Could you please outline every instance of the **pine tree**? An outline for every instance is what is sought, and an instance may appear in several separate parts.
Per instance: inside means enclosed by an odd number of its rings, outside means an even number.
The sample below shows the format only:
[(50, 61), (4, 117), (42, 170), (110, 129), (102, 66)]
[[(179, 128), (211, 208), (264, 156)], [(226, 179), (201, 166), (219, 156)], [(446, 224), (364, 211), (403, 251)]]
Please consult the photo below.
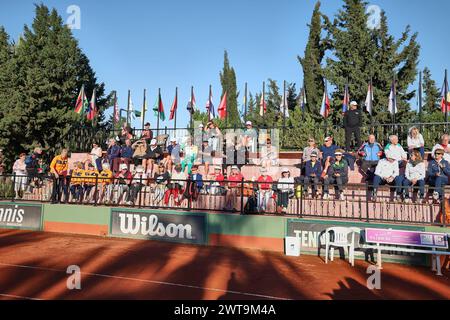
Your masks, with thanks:
[(224, 56), (224, 64), (222, 72), (220, 74), (220, 79), (222, 88), (221, 100), (226, 91), (227, 93), (227, 120), (228, 126), (236, 126), (240, 127), (242, 124), (239, 116), (237, 99), (238, 99), (236, 79), (234, 68), (230, 67), (230, 65), (227, 51), (225, 49)]
[(441, 97), (440, 96), (440, 92), (436, 84), (435, 80), (432, 79), (431, 71), (426, 67), (423, 71), (423, 81), (422, 86), (424, 95), (423, 102), (423, 109), (422, 107), (425, 122), (434, 121), (444, 121), (444, 115), (440, 109), (439, 105)]
[(68, 133), (73, 130), (75, 123), (86, 122), (85, 118), (81, 118), (72, 111), (80, 88), (83, 83), (89, 97), (92, 93), (95, 86), (97, 92), (97, 106), (100, 111), (100, 121), (104, 120), (102, 112), (107, 108), (107, 100), (104, 96), (104, 83), (98, 84), (94, 72), (90, 66), (88, 58), (83, 54), (70, 30), (65, 24), (54, 8), (51, 12), (45, 5), (36, 5), (36, 15), (31, 27), (25, 26), (23, 36), (16, 46), (14, 54), (0, 73), (0, 79), (6, 79), (6, 83), (1, 84), (0, 97), (0, 112), (3, 116), (0, 120), (0, 133), (3, 138), (0, 142), (2, 146), (11, 146), (8, 150), (10, 159), (14, 157), (20, 152), (28, 151), (33, 147), (39, 145), (46, 149), (50, 156), (66, 145)]
[(322, 26), (323, 28), (322, 19), (322, 15), (320, 11), (320, 1), (318, 1), (315, 6), (309, 27), (310, 31), (307, 45), (306, 46), (303, 58), (299, 56), (297, 58), (303, 68), (305, 91), (306, 89), (307, 102), (306, 109), (315, 119), (320, 119), (319, 111), (324, 87), (323, 78), (323, 72), (321, 64), (327, 48), (327, 42), (321, 38)]

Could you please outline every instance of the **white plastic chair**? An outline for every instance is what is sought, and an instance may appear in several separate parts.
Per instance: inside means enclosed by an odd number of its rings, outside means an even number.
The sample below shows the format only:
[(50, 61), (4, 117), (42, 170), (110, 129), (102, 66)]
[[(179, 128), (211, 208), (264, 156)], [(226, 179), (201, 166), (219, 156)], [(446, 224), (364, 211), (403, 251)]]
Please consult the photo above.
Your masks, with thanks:
[[(325, 263), (328, 263), (328, 257), (331, 250), (331, 261), (334, 261), (334, 247), (347, 248), (349, 257), (349, 261), (353, 267), (354, 265), (354, 257), (355, 239), (354, 235), (360, 233), (360, 229), (353, 227), (330, 227), (325, 230), (325, 242), (326, 252)], [(335, 238), (331, 241), (331, 233), (333, 233)], [(351, 240), (348, 239), (348, 237), (351, 233)]]

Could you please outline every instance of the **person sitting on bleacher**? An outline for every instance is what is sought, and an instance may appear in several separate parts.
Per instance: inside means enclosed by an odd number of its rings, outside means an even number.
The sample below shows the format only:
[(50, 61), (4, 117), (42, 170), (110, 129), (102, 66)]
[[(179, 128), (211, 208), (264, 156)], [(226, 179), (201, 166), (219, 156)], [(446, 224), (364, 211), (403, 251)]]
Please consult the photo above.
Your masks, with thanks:
[(277, 208), (278, 206), (277, 212), (286, 213), (289, 204), (289, 200), (290, 196), (294, 194), (294, 178), (290, 176), (290, 171), (286, 168), (282, 168), (281, 173), (281, 177), (278, 181), (277, 188), (278, 193), (277, 196)]
[(327, 162), (327, 163), (324, 169), (325, 174), (324, 179), (324, 192), (323, 199), (326, 200), (330, 198), (329, 193), (329, 185), (333, 184), (338, 191), (336, 195), (339, 200), (345, 200), (344, 191), (344, 187), (348, 182), (348, 165), (347, 161), (343, 158), (344, 150), (338, 148), (335, 152), (335, 157), (334, 161)]
[(435, 151), (438, 149), (440, 149), (444, 150), (444, 152), (443, 159), (450, 163), (450, 146), (449, 142), (450, 140), (450, 136), (447, 134), (445, 134), (441, 136), (440, 143), (436, 144), (433, 148), (431, 154), (431, 155), (433, 159), (435, 155)]
[(175, 166), (175, 169), (171, 177), (170, 183), (167, 185), (168, 189), (165, 194), (164, 197), (164, 204), (167, 206), (169, 203), (170, 198), (173, 194), (174, 204), (177, 206), (181, 205), (180, 204), (180, 198), (179, 196), (182, 192), (185, 185), (187, 179), (187, 175), (186, 174), (182, 169), (180, 164), (179, 164)]
[(433, 193), (433, 199), (437, 202), (443, 201), (444, 196), (444, 192), (443, 187), (448, 184), (448, 176), (450, 176), (450, 163), (443, 158), (445, 153), (444, 149), (436, 149), (434, 155), (434, 159), (428, 163), (428, 171), (427, 169), (428, 180), (431, 187), (435, 188), (435, 191)]
[(406, 152), (403, 148), (399, 143), (398, 136), (396, 135), (391, 135), (389, 138), (389, 142), (386, 146), (385, 148), (385, 152), (389, 151), (393, 159), (397, 161), (399, 164), (399, 168), (403, 168), (404, 167), (408, 157)]
[(114, 176), (115, 184), (115, 194), (113, 202), (115, 204), (120, 204), (122, 197), (124, 194), (128, 194), (129, 190), (129, 187), (133, 178), (132, 174), (128, 169), (127, 165), (123, 163), (119, 167), (120, 171)]
[(172, 171), (173, 166), (181, 163), (180, 154), (181, 149), (179, 144), (177, 143), (177, 139), (174, 137), (170, 139), (170, 144), (167, 148), (168, 155), (166, 157), (163, 161), (165, 166), (166, 166), (168, 172), (171, 173)]
[(394, 157), (394, 156), (390, 150), (387, 150), (385, 153), (386, 158), (380, 160), (376, 168), (375, 173), (373, 184), (373, 189), (372, 200), (376, 202), (377, 196), (377, 191), (379, 186), (383, 184), (387, 184), (392, 186), (395, 185), (396, 189), (396, 195), (395, 199), (398, 200), (400, 199), (401, 190), (401, 186), (403, 178), (399, 174), (399, 163)]
[(133, 174), (126, 200), (127, 205), (134, 205), (143, 187), (144, 188), (147, 184), (148, 175), (144, 172), (144, 168), (142, 165), (138, 165), (135, 169), (135, 173)]
[(334, 154), (337, 149), (341, 149), (341, 148), (334, 144), (333, 141), (333, 137), (329, 136), (324, 139), (324, 143), (319, 149), (321, 153), (320, 152), (320, 157), (322, 162), (322, 166), (325, 166), (325, 162), (333, 160)]
[(366, 142), (360, 147), (358, 151), (358, 155), (362, 158), (361, 161), (361, 170), (364, 174), (366, 176), (366, 180), (370, 181), (373, 179), (374, 171), (380, 159), (383, 154), (383, 149), (381, 145), (376, 140), (375, 135), (371, 134), (368, 138), (368, 142)]
[(89, 162), (87, 165), (87, 169), (84, 171), (83, 180), (83, 188), (84, 200), (87, 204), (93, 200), (92, 190), (94, 187), (96, 183), (96, 176), (98, 175), (98, 171), (95, 168), (93, 163)]
[(208, 192), (213, 195), (224, 195), (225, 193), (224, 181), (225, 179), (223, 173), (222, 175), (222, 170), (220, 166), (215, 166), (214, 169), (214, 173), (209, 176), (208, 179), (212, 181), (208, 187)]
[(185, 145), (183, 149), (184, 156), (182, 161), (181, 162), (182, 170), (184, 173), (186, 165), (188, 169), (187, 174), (191, 174), (191, 170), (196, 158), (197, 158), (198, 151), (198, 147), (197, 146), (192, 144), (192, 139), (188, 138)]
[(154, 177), (155, 186), (154, 191), (154, 204), (159, 204), (162, 200), (164, 196), (168, 182), (170, 179), (170, 175), (167, 171), (164, 165), (164, 164), (161, 163), (157, 168), (157, 172), (155, 172)]
[(402, 184), (404, 188), (403, 189), (405, 202), (410, 202), (410, 192), (409, 187), (419, 188), (419, 197), (417, 197), (418, 202), (422, 203), (424, 198), (425, 192), (425, 181), (426, 173), (425, 164), (422, 158), (421, 154), (419, 150), (412, 150), (410, 158), (406, 166), (405, 172), (405, 176)]
[(278, 166), (279, 161), (278, 156), (278, 151), (276, 147), (272, 145), (271, 139), (269, 137), (266, 141), (266, 145), (262, 146), (261, 149), (260, 161), (259, 165), (267, 168), (273, 166)]
[(308, 139), (308, 146), (304, 148), (303, 153), (302, 159), (304, 165), (307, 161), (311, 160), (311, 154), (314, 152), (316, 154), (316, 158), (320, 153), (320, 151), (317, 147), (316, 144), (315, 139), (311, 137), (311, 138)]
[(229, 181), (227, 186), (227, 190), (225, 202), (225, 206), (224, 210), (227, 211), (231, 210), (236, 211), (236, 203), (239, 199), (241, 186), (242, 186), (242, 182), (244, 178), (239, 169), (235, 164), (231, 168), (231, 173), (227, 180)]
[(272, 177), (268, 175), (268, 171), (265, 167), (260, 169), (261, 174), (258, 178), (257, 180), (258, 184), (257, 183), (258, 189), (257, 193), (258, 205), (258, 210), (260, 213), (264, 213), (267, 209), (269, 201), (273, 194), (272, 189), (272, 185), (273, 181)]
[(111, 200), (112, 192), (113, 184), (112, 186), (113, 180), (113, 174), (111, 170), (110, 171), (110, 167), (109, 163), (105, 163), (101, 166), (103, 170), (99, 173), (98, 184), (99, 182), (99, 202), (103, 202), (108, 205)]
[(418, 150), (420, 153), (422, 160), (424, 157), (424, 139), (422, 135), (417, 127), (414, 126), (409, 129), (408, 134), (407, 140), (408, 150), (410, 154), (411, 154), (413, 150)]
[(84, 172), (83, 165), (81, 162), (75, 162), (74, 165), (74, 169), (71, 171), (70, 176), (70, 192), (72, 196), (72, 200), (79, 201), (81, 198), (83, 193), (83, 189), (82, 185)]
[(180, 201), (181, 203), (184, 199), (188, 199), (190, 201), (196, 201), (203, 187), (203, 179), (202, 175), (198, 173), (198, 166), (194, 165), (191, 170), (191, 174), (188, 177), (188, 182), (187, 182), (185, 190), (182, 197)]
[[(304, 178), (305, 190), (306, 192), (307, 190), (309, 198), (317, 196), (318, 186), (320, 182), (320, 178), (322, 173), (322, 165), (318, 159), (318, 155), (315, 151), (310, 154), (310, 160), (307, 161), (305, 165), (305, 174)], [(312, 182), (312, 190), (308, 191)]]
[(143, 165), (146, 173), (151, 177), (153, 174), (153, 169), (156, 162), (157, 165), (162, 158), (163, 154), (163, 153), (162, 149), (157, 145), (157, 141), (156, 139), (152, 139), (150, 143), (150, 146), (148, 147), (146, 156), (143, 162)]

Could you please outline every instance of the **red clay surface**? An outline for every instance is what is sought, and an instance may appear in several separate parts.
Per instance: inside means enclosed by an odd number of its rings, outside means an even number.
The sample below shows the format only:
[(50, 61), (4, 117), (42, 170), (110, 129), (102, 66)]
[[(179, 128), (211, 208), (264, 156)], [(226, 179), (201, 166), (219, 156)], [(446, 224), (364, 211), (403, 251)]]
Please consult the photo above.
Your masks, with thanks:
[[(381, 290), (369, 290), (366, 285), (368, 262), (358, 261), (353, 269), (346, 261), (338, 259), (327, 265), (317, 256), (288, 257), (279, 253), (227, 248), (183, 245), (161, 242), (106, 238), (11, 230), (0, 230), (0, 299), (189, 299), (295, 299), (450, 299), (450, 274), (448, 270), (444, 270), (444, 276), (438, 277), (427, 268), (385, 263), (381, 276)], [(66, 272), (68, 265), (78, 265), (81, 269), (81, 290), (68, 290), (66, 284), (69, 276)]]

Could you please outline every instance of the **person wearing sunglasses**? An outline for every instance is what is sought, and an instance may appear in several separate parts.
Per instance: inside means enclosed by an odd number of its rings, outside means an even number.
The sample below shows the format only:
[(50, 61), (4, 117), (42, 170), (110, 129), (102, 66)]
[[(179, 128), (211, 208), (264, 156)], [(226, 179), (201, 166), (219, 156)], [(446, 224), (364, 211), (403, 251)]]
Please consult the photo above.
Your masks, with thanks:
[(434, 155), (434, 159), (429, 162), (428, 167), (427, 173), (429, 185), (434, 188), (433, 199), (438, 203), (443, 200), (444, 194), (444, 186), (448, 184), (448, 176), (450, 176), (450, 163), (443, 158), (445, 153), (444, 149), (436, 149)]

